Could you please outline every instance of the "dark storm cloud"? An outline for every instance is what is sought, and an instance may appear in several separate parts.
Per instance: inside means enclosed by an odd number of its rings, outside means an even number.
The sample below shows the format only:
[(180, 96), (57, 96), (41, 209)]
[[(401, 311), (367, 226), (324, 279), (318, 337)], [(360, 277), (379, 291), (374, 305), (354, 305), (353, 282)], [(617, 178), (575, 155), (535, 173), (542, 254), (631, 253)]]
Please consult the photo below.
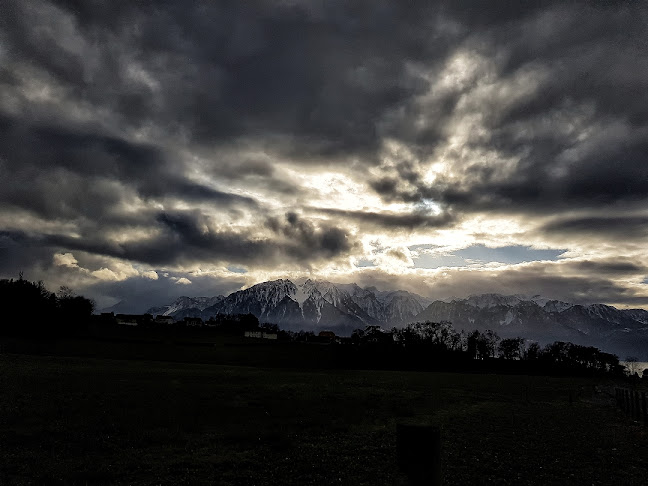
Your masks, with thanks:
[[(412, 174), (406, 178), (385, 176), (370, 182), (370, 186), (387, 201), (401, 200), (407, 202), (430, 200), (465, 211), (495, 210), (534, 213), (576, 208), (595, 209), (609, 207), (615, 203), (637, 203), (648, 199), (648, 145), (643, 139), (620, 141), (617, 146), (607, 147), (569, 164), (556, 161), (562, 153), (573, 145), (574, 141), (565, 139), (539, 140), (524, 145), (513, 141), (514, 133), (500, 137), (498, 149), (511, 151), (507, 155), (521, 154), (518, 169), (507, 178), (498, 177), (494, 167), (487, 164), (474, 163), (463, 169), (462, 176), (459, 180), (440, 175), (432, 185), (424, 182), (421, 174)], [(402, 181), (410, 182), (403, 186)]]
[(494, 41), (507, 46), (508, 54), (501, 74), (505, 76), (530, 63), (543, 64), (551, 68), (552, 75), (542, 90), (527, 98), (503, 114), (504, 121), (521, 120), (547, 111), (548, 107), (557, 106), (565, 102), (594, 101), (601, 116), (609, 115), (616, 116), (644, 125), (648, 114), (648, 99), (645, 94), (645, 79), (648, 69), (645, 65), (648, 28), (646, 22), (648, 12), (643, 2), (579, 2), (571, 4), (559, 3), (550, 9), (545, 9), (525, 22), (513, 24), (507, 29), (493, 31)]
[(218, 259), (241, 264), (255, 264), (263, 267), (277, 265), (284, 261), (305, 262), (337, 257), (349, 252), (355, 244), (354, 240), (342, 229), (326, 224), (318, 225), (303, 219), (292, 213), (286, 215), (285, 222), (271, 217), (268, 221), (268, 227), (276, 233), (279, 238), (260, 238), (248, 233), (240, 233), (213, 230), (204, 216), (196, 212), (159, 213), (157, 219), (164, 231), (160, 236), (122, 246), (123, 252), (121, 257), (153, 264), (168, 264), (182, 262), (212, 261)]
[(382, 178), (375, 180), (369, 182), (370, 186), (379, 194), (389, 200), (399, 197), (405, 198), (405, 193), (398, 191), (398, 179), (394, 177), (382, 177)]
[[(429, 32), (435, 19), (424, 1), (401, 5), (391, 2), (290, 2), (191, 2), (169, 1), (114, 6), (98, 3), (57, 2), (58, 6), (75, 19), (87, 49), (99, 48), (91, 68), (81, 52), (73, 52), (51, 42), (34, 24), (32, 10), (14, 5), (9, 37), (11, 47), (20, 57), (35, 63), (93, 104), (115, 108), (125, 121), (135, 128), (153, 118), (170, 130), (182, 129), (198, 141), (221, 141), (255, 132), (255, 136), (282, 135), (292, 140), (281, 150), (298, 155), (316, 156), (374, 152), (380, 141), (377, 125), (386, 111), (425, 89), (427, 84), (406, 69), (406, 62), (440, 60), (450, 44), (446, 34)], [(144, 69), (156, 81), (156, 89), (128, 77), (128, 66)]]
[[(302, 263), (338, 257), (348, 253), (358, 244), (346, 231), (328, 224), (315, 224), (289, 212), (284, 221), (270, 217), (267, 225), (277, 236), (273, 238), (256, 236), (248, 232), (241, 233), (213, 229), (209, 219), (198, 211), (170, 212), (159, 212), (156, 217), (156, 225), (150, 228), (159, 230), (156, 235), (118, 243), (105, 237), (101, 233), (94, 235), (88, 234), (82, 238), (60, 234), (45, 234), (37, 232), (3, 231), (0, 235), (3, 246), (0, 250), (0, 255), (7, 265), (9, 255), (16, 252), (31, 253), (40, 247), (71, 251), (81, 251), (93, 255), (105, 256), (165, 267), (171, 265), (223, 261), (240, 264), (253, 264), (263, 267), (272, 267), (287, 261)], [(0, 268), (3, 274), (6, 268)]]
[(156, 218), (164, 230), (161, 236), (131, 244), (122, 246), (125, 258), (155, 264), (167, 264), (179, 262), (198, 262), (219, 259), (241, 264), (254, 264), (265, 267), (279, 264), (283, 261), (305, 262), (337, 257), (349, 252), (356, 243), (346, 231), (328, 224), (317, 225), (292, 213), (287, 214), (284, 220), (269, 218), (267, 225), (278, 237), (274, 238), (260, 238), (248, 233), (240, 233), (213, 230), (204, 216), (196, 212), (163, 212)]
[(613, 260), (583, 261), (570, 263), (570, 266), (580, 272), (590, 274), (628, 275), (642, 275), (648, 273), (648, 269), (645, 265), (639, 264), (626, 258), (620, 258)]
[(327, 223), (317, 225), (310, 221), (304, 219), (296, 213), (288, 212), (283, 220), (278, 218), (269, 218), (267, 222), (268, 228), (287, 239), (291, 243), (286, 248), (288, 253), (295, 258), (307, 260), (312, 257), (334, 257), (349, 252), (357, 243), (347, 231)]
[[(442, 178), (439, 182), (440, 189), (423, 188), (416, 194), (421, 197), (432, 196), (450, 205), (455, 204), (468, 208), (499, 209), (509, 209), (510, 204), (519, 205), (520, 209), (532, 212), (576, 207), (589, 208), (601, 208), (617, 202), (638, 202), (648, 198), (648, 167), (645, 163), (648, 157), (648, 145), (643, 139), (624, 143), (612, 151), (603, 150), (572, 163), (563, 165), (552, 162), (573, 142), (566, 140), (554, 140), (543, 145), (543, 141), (534, 144), (528, 155), (521, 158), (519, 169), (508, 179), (503, 180), (495, 178), (492, 167), (475, 165), (465, 171), (465, 177), (460, 186), (449, 184), (445, 187)], [(552, 174), (553, 169), (561, 171), (560, 175)]]
[(617, 239), (638, 238), (643, 238), (648, 237), (648, 217), (642, 216), (620, 216), (616, 217), (604, 216), (591, 216), (589, 217), (571, 218), (557, 219), (548, 223), (542, 227), (542, 230), (549, 234), (558, 234), (592, 236), (605, 236)]
[[(23, 234), (19, 232), (7, 231), (0, 231), (0, 273), (3, 277), (14, 278), (22, 271), (27, 271), (35, 267), (47, 267), (51, 264), (52, 258), (52, 250), (46, 246), (30, 244), (29, 239)], [(25, 277), (31, 278), (26, 272)]]
[(192, 262), (209, 261), (215, 259), (225, 259), (239, 263), (260, 263), (264, 261), (275, 262), (281, 255), (281, 248), (272, 242), (265, 239), (257, 239), (246, 234), (242, 234), (226, 231), (217, 231), (210, 228), (208, 220), (198, 212), (164, 212), (157, 215), (157, 220), (164, 231), (161, 235), (147, 240), (142, 240), (127, 246), (128, 258), (146, 262), (151, 264), (166, 265), (181, 262)]
[(119, 138), (99, 134), (76, 132), (47, 125), (41, 126), (22, 122), (14, 118), (0, 116), (0, 164), (5, 176), (0, 182), (0, 198), (3, 202), (34, 211), (46, 217), (73, 217), (81, 214), (91, 216), (99, 214), (102, 209), (107, 211), (121, 200), (123, 194), (113, 187), (111, 192), (104, 182), (112, 180), (134, 188), (143, 198), (157, 198), (174, 197), (191, 201), (203, 200), (219, 204), (256, 206), (255, 201), (250, 198), (224, 192), (187, 180), (180, 172), (182, 165), (174, 162), (162, 151), (149, 145), (133, 143)]
[(361, 210), (356, 211), (325, 208), (310, 208), (315, 211), (323, 214), (368, 224), (378, 228), (400, 230), (411, 230), (417, 228), (441, 228), (450, 226), (456, 222), (456, 218), (451, 213), (444, 213), (437, 215), (433, 215), (423, 212), (400, 213), (386, 212), (381, 213)]
[[(384, 136), (393, 136), (432, 150), (442, 136), (443, 124), (467, 89), (440, 94), (430, 114), (416, 106), (413, 98), (428, 89), (430, 84), (407, 68), (407, 63), (419, 63), (434, 76), (455, 48), (462, 46), (498, 59), (498, 76), (504, 81), (530, 65), (545, 67), (551, 74), (539, 90), (505, 107), (483, 112), (494, 137), (487, 147), (517, 154), (533, 147), (515, 178), (503, 181), (489, 181), (469, 172), (462, 186), (447, 180), (428, 188), (413, 170), (398, 170), (397, 176), (414, 187), (399, 192), (388, 177), (372, 183), (381, 194), (411, 201), (429, 198), (464, 207), (500, 207), (512, 201), (535, 207), (571, 199), (586, 203), (600, 194), (600, 202), (631, 196), (646, 197), (639, 183), (646, 174), (640, 170), (620, 170), (616, 177), (617, 188), (599, 193), (598, 175), (608, 175), (619, 154), (614, 148), (606, 159), (592, 165), (585, 159), (556, 183), (541, 173), (554, 157), (574, 142), (557, 136), (520, 143), (515, 126), (570, 103), (592, 102), (602, 115), (620, 116), (642, 126), (646, 118), (645, 61), (646, 13), (639, 2), (606, 3), (508, 2), (496, 6), (475, 2), (352, 2), (167, 2), (53, 2), (60, 8), (25, 8), (12, 1), (6, 37), (13, 54), (38, 66), (93, 105), (115, 110), (130, 127), (139, 127), (153, 120), (172, 132), (180, 130), (201, 141), (221, 142), (241, 136), (264, 138), (278, 135), (279, 150), (301, 157), (363, 153), (369, 162)], [(429, 127), (417, 132), (406, 118), (424, 115)], [(622, 165), (627, 169), (646, 152), (638, 146)], [(75, 33), (61, 27), (61, 18), (74, 18)], [(142, 70), (156, 85), (138, 81)], [(97, 50), (92, 63), (85, 57), (91, 49)], [(474, 198), (475, 193), (488, 193), (490, 197)], [(562, 186), (555, 191), (546, 189), (552, 185)], [(591, 177), (581, 171), (588, 167)]]
[(253, 208), (257, 207), (256, 201), (250, 197), (242, 196), (217, 190), (201, 184), (192, 182), (180, 177), (170, 177), (168, 180), (154, 183), (149, 182), (141, 187), (141, 191), (146, 195), (151, 195), (157, 197), (174, 196), (187, 201), (206, 201), (224, 205), (241, 204)]
[[(369, 183), (384, 199), (412, 202), (429, 199), (466, 211), (496, 210), (534, 213), (574, 207), (597, 208), (620, 202), (639, 202), (648, 199), (648, 146), (645, 141), (648, 130), (648, 10), (643, 2), (582, 2), (542, 6), (542, 10), (520, 7), (516, 10), (524, 16), (504, 20), (505, 12), (487, 9), (500, 20), (495, 24), (472, 15), (487, 8), (448, 10), (477, 28), (463, 45), (465, 50), (487, 58), (496, 77), (489, 83), (513, 89), (517, 78), (526, 74), (526, 85), (537, 79), (538, 88), (503, 99), (503, 103), (495, 104), (478, 92), (486, 86), (479, 75), (459, 91), (465, 102), (473, 98), (473, 113), (480, 113), (484, 134), (471, 136), (463, 147), (519, 160), (515, 169), (503, 175), (491, 158), (485, 162), (450, 151), (447, 155), (461, 161), (452, 165), (454, 176), (439, 175), (433, 184), (425, 182), (420, 172), (412, 171), (405, 174), (400, 166), (386, 168), (384, 175)], [(462, 113), (455, 103), (457, 92), (448, 92), (436, 104), (450, 103), (452, 115), (461, 118)]]
[[(541, 88), (509, 105), (483, 112), (491, 135), (478, 146), (522, 157), (518, 172), (504, 180), (492, 177), (491, 168), (474, 163), (466, 169), (461, 183), (440, 177), (433, 187), (424, 182), (415, 168), (400, 163), (395, 173), (370, 183), (385, 198), (413, 202), (428, 198), (466, 210), (503, 208), (512, 203), (520, 210), (574, 204), (594, 206), (629, 198), (645, 199), (648, 173), (638, 162), (646, 158), (646, 146), (633, 138), (599, 155), (583, 157), (559, 177), (547, 175), (556, 157), (574, 144), (573, 138), (558, 133), (521, 141), (522, 125), (569, 104), (592, 103), (598, 115), (618, 117), (643, 127), (648, 109), (645, 66), (646, 9), (633, 2), (603, 4), (530, 2), (492, 6), (477, 2), (409, 2), (406, 6), (391, 2), (288, 2), (169, 2), (117, 4), (98, 2), (54, 2), (61, 10), (42, 7), (24, 8), (13, 2), (6, 28), (11, 52), (36, 65), (94, 105), (116, 111), (133, 129), (153, 120), (171, 132), (182, 131), (201, 141), (219, 142), (252, 135), (279, 144), (273, 148), (300, 158), (362, 152), (370, 162), (383, 137), (394, 136), (412, 144), (413, 150), (431, 151), (444, 137), (442, 127), (471, 86), (439, 95), (433, 106), (422, 111), (413, 100), (430, 87), (428, 82), (407, 68), (407, 63), (418, 63), (437, 76), (448, 55), (459, 45), (497, 60), (497, 74), (503, 82), (533, 64), (550, 71)], [(48, 24), (47, 14), (74, 19), (75, 32)], [(184, 192), (181, 183), (177, 195), (221, 196), (198, 186)], [(427, 117), (427, 129), (413, 130), (408, 118)], [(44, 34), (41, 23), (63, 37), (58, 44)], [(98, 50), (92, 64), (84, 56), (89, 48)], [(168, 186), (142, 188), (156, 195)], [(154, 83), (137, 82), (142, 70)], [(254, 167), (241, 165), (242, 174)], [(260, 174), (270, 170), (257, 165)], [(77, 50), (68, 46), (76, 40)]]
[(274, 165), (270, 161), (238, 156), (230, 156), (228, 157), (219, 157), (216, 163), (210, 160), (205, 163), (206, 172), (218, 180), (235, 181), (244, 182), (252, 186), (257, 185), (276, 193), (287, 195), (295, 196), (303, 193), (303, 191), (295, 182), (285, 179), (285, 175), (279, 174)]
[(429, 277), (414, 275), (392, 275), (378, 268), (365, 270), (362, 274), (355, 275), (355, 281), (361, 286), (374, 285), (382, 289), (398, 288), (421, 294), (431, 299), (447, 299), (489, 292), (507, 295), (519, 294), (531, 296), (536, 295), (578, 304), (606, 303), (633, 306), (644, 306), (648, 304), (648, 299), (645, 295), (614, 280), (610, 274), (565, 275), (554, 271), (561, 268), (559, 264), (535, 263), (499, 271), (482, 271), (470, 272), (460, 269), (447, 269), (442, 276)]

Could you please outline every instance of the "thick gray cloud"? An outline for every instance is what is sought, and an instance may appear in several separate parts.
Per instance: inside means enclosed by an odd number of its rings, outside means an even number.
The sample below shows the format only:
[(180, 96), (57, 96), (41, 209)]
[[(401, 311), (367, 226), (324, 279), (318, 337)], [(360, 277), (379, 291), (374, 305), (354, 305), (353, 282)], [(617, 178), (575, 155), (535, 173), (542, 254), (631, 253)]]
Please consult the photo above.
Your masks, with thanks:
[(620, 215), (615, 217), (607, 216), (576, 217), (556, 219), (546, 224), (542, 229), (548, 233), (573, 235), (596, 236), (607, 236), (616, 239), (642, 239), (648, 237), (648, 216), (634, 216)]
[(366, 210), (355, 210), (357, 211), (326, 208), (313, 208), (314, 211), (318, 212), (339, 218), (343, 218), (352, 221), (358, 221), (385, 230), (411, 230), (417, 228), (429, 229), (430, 228), (441, 228), (449, 226), (456, 222), (455, 217), (447, 212), (437, 215), (428, 213), (424, 211), (416, 211), (402, 214), (391, 212), (383, 212), (379, 213)]
[[(281, 150), (317, 156), (373, 151), (379, 143), (377, 124), (385, 111), (424, 89), (426, 84), (405, 70), (407, 61), (439, 58), (450, 45), (436, 34), (434, 43), (428, 38), (426, 22), (414, 22), (424, 5), (399, 6), (390, 2), (329, 2), (319, 5), (315, 2), (187, 2), (172, 1), (159, 3), (138, 2), (112, 7), (99, 2), (59, 2), (59, 6), (79, 27), (73, 40), (69, 29), (53, 28), (54, 19), (15, 4), (8, 24), (10, 48), (25, 60), (38, 64), (76, 93), (97, 105), (114, 108), (124, 122), (136, 127), (152, 119), (171, 130), (183, 130), (200, 142), (220, 142), (255, 132), (257, 136), (290, 136), (292, 141)], [(64, 44), (52, 44), (42, 27), (83, 45), (74, 50), (66, 49)], [(138, 69), (148, 73), (155, 83), (137, 82)], [(96, 55), (91, 64), (85, 56)]]
[(584, 261), (574, 262), (571, 266), (581, 272), (596, 275), (644, 275), (648, 273), (648, 267), (626, 258), (620, 258), (614, 260), (592, 261)]
[[(387, 1), (145, 1), (7, 0), (0, 23), (0, 275), (32, 266), (38, 275), (79, 269), (51, 263), (58, 251), (161, 269), (239, 264), (265, 277), (270, 269), (303, 271), (370, 256), (365, 234), (384, 235), (379, 252), (421, 243), (455, 248), (496, 243), (505, 249), (527, 244), (547, 249), (552, 241), (576, 253), (611, 241), (639, 246), (646, 240), (648, 187), (648, 9), (643, 2), (575, 2)], [(504, 281), (516, 286), (524, 278), (534, 278), (540, 293), (555, 284), (571, 296), (599, 271), (592, 296), (637, 294), (618, 279), (642, 273), (642, 262), (616, 261), (608, 244), (605, 255), (583, 255), (567, 277), (546, 266), (548, 274), (508, 273)], [(489, 287), (488, 281), (475, 275), (475, 286), (462, 279), (456, 276), (457, 288)], [(520, 228), (506, 229), (500, 219), (513, 219)]]
[[(182, 166), (169, 160), (167, 156), (157, 148), (103, 135), (71, 131), (51, 126), (35, 126), (7, 117), (0, 117), (0, 131), (4, 134), (0, 139), (0, 156), (3, 172), (9, 176), (2, 179), (3, 189), (0, 193), (4, 202), (42, 212), (49, 217), (57, 217), (56, 210), (85, 212), (87, 207), (106, 207), (120, 199), (121, 194), (100, 194), (102, 190), (95, 190), (102, 180), (115, 180), (125, 185), (133, 186), (143, 198), (174, 197), (189, 201), (202, 200), (225, 205), (242, 204), (254, 207), (255, 201), (250, 198), (223, 192), (189, 180), (180, 173)], [(72, 184), (77, 188), (61, 191), (60, 184), (52, 184), (51, 177), (60, 178), (64, 185), (65, 179), (72, 178)], [(82, 177), (82, 183), (74, 182), (74, 177)]]
[(209, 218), (196, 211), (162, 212), (156, 215), (154, 228), (159, 231), (153, 236), (119, 243), (110, 240), (101, 235), (87, 235), (82, 238), (60, 234), (27, 233), (22, 231), (4, 231), (0, 233), (4, 246), (0, 250), (0, 256), (6, 255), (7, 260), (10, 253), (18, 248), (37, 248), (44, 247), (61, 250), (76, 250), (88, 253), (165, 267), (180, 264), (194, 264), (204, 262), (225, 261), (237, 264), (252, 264), (261, 267), (279, 266), (283, 262), (297, 262), (301, 264), (339, 257), (349, 253), (357, 243), (345, 230), (329, 224), (317, 224), (303, 219), (294, 213), (288, 213), (284, 220), (269, 218), (266, 225), (274, 232), (274, 237), (260, 237), (247, 232), (238, 232), (214, 229)]
[[(387, 166), (384, 175), (371, 181), (371, 186), (387, 200), (418, 201), (428, 199), (465, 211), (553, 212), (558, 209), (606, 207), (616, 203), (636, 203), (648, 199), (648, 179), (646, 134), (648, 130), (648, 97), (646, 87), (648, 56), (648, 9), (639, 2), (586, 3), (547, 5), (540, 10), (522, 8), (525, 16), (476, 28), (463, 45), (466, 51), (489, 60), (490, 66), (486, 76), (475, 76), (464, 85), (439, 96), (434, 106), (450, 106), (449, 115), (430, 119), (431, 126), (453, 119), (459, 123), (467, 114), (480, 117), (479, 129), (465, 140), (461, 154), (454, 149), (446, 152), (450, 157), (452, 175), (441, 173), (432, 184), (424, 180), (422, 171), (409, 170), (407, 165)], [(514, 170), (500, 171), (497, 161), (479, 156), (485, 152), (516, 161)], [(489, 89), (499, 84), (511, 92), (499, 105), (483, 96), (485, 91), (498, 96), (502, 91)], [(515, 82), (524, 76), (527, 87), (537, 83), (535, 89), (524, 89)], [(462, 18), (476, 10), (469, 9), (461, 13)], [(473, 25), (482, 23), (476, 18), (470, 18)], [(432, 150), (439, 143), (435, 136)], [(474, 104), (469, 112), (464, 106)]]
[(357, 244), (347, 231), (329, 224), (316, 225), (293, 212), (285, 214), (285, 219), (271, 218), (267, 220), (267, 225), (273, 232), (284, 237), (289, 242), (285, 248), (288, 255), (299, 260), (304, 260), (322, 258), (331, 258), (348, 252)]

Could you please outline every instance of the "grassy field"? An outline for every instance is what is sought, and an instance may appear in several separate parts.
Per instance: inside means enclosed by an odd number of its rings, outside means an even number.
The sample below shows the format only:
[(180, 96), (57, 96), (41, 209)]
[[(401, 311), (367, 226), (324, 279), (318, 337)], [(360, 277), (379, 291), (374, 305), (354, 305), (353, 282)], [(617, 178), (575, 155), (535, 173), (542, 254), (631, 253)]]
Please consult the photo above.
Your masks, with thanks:
[(635, 423), (615, 410), (606, 392), (609, 386), (588, 379), (376, 371), (304, 371), (251, 367), (83, 357), (71, 358), (7, 354), (0, 356), (0, 484), (123, 484), (306, 485), (310, 484), (385, 485), (406, 484), (406, 479), (396, 468), (396, 423), (436, 424), (442, 427), (443, 465), (446, 484), (645, 485), (648, 466), (648, 427)]

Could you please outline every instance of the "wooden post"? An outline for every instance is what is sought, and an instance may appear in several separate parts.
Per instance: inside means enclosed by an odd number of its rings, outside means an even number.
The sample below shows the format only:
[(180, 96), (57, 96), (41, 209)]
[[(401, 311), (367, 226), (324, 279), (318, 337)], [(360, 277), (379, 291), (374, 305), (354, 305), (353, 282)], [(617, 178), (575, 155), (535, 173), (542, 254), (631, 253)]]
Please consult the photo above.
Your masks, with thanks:
[(642, 403), (643, 415), (644, 425), (648, 426), (648, 405), (647, 401), (646, 392), (642, 392)]
[(439, 427), (418, 425), (397, 424), (397, 458), (398, 464), (402, 471), (406, 473), (412, 486), (442, 486), (441, 451), (441, 435)]

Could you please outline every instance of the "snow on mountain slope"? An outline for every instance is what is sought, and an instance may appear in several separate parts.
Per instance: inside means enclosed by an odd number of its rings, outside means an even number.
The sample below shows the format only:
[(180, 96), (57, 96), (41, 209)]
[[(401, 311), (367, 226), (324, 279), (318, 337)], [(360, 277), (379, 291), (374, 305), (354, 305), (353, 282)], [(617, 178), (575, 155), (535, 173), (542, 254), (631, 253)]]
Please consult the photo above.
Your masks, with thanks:
[[(540, 298), (539, 296), (527, 297), (516, 295), (483, 294), (470, 296), (466, 299), (455, 299), (451, 302), (435, 301), (422, 312), (409, 321), (451, 322), (456, 329), (470, 331), (474, 329), (483, 330), (492, 329), (502, 337), (515, 337), (519, 336), (546, 344), (555, 341), (566, 341), (598, 347), (609, 352), (627, 354), (631, 351), (637, 355), (645, 355), (648, 348), (648, 335), (646, 328), (648, 321), (648, 312), (644, 310), (619, 310), (612, 306), (602, 304), (582, 305)], [(631, 341), (630, 335), (636, 336), (636, 341)]]
[(320, 296), (325, 301), (342, 312), (358, 319), (366, 324), (377, 324), (376, 319), (365, 311), (353, 298), (345, 288), (350, 286), (345, 286), (334, 284), (328, 281), (314, 280), (309, 279), (303, 284), (304, 292)]
[(239, 314), (252, 313), (258, 317), (262, 317), (269, 311), (276, 308), (286, 297), (290, 297), (296, 295), (297, 287), (291, 281), (282, 279), (274, 281), (265, 282), (258, 284), (243, 290), (237, 291), (229, 295), (219, 303), (209, 309), (225, 314)]
[(645, 325), (648, 325), (648, 311), (641, 309), (627, 309), (620, 311), (625, 314), (630, 318)]
[(468, 304), (481, 309), (486, 308), (490, 308), (500, 306), (514, 306), (525, 300), (524, 296), (520, 295), (508, 295), (508, 296), (492, 293), (487, 293), (489, 294), (471, 295), (465, 300)]
[(351, 284), (350, 289), (350, 294), (351, 298), (366, 314), (370, 316), (378, 322), (396, 324), (401, 323), (418, 314), (424, 309), (424, 303), (429, 303), (422, 297), (409, 292), (400, 290), (392, 291), (379, 291), (374, 287), (361, 288), (355, 284)]
[(297, 327), (300, 323), (314, 325), (351, 326), (362, 327), (366, 325), (395, 325), (403, 322), (419, 313), (423, 310), (422, 297), (405, 291), (393, 291), (381, 292), (374, 288), (363, 289), (355, 284), (335, 284), (329, 281), (309, 279), (299, 286), (288, 280), (279, 280), (259, 283), (246, 289), (234, 292), (226, 297), (208, 298), (197, 298), (183, 297), (166, 306), (150, 310), (151, 313), (178, 316), (192, 315), (206, 319), (217, 314), (253, 314), (263, 322), (275, 321), (289, 327)]
[(537, 300), (536, 302), (543, 307), (546, 312), (555, 312), (559, 313), (564, 311), (574, 306), (572, 304), (556, 300), (552, 300), (542, 299), (546, 301), (544, 304), (540, 304)]
[[(196, 316), (205, 319), (217, 314), (253, 314), (262, 322), (273, 322), (286, 329), (334, 330), (340, 334), (349, 334), (351, 330), (370, 325), (379, 325), (387, 328), (417, 321), (451, 322), (456, 329), (493, 329), (503, 337), (521, 336), (543, 342), (561, 340), (593, 345), (616, 352), (621, 349), (644, 349), (648, 335), (648, 311), (641, 309), (620, 310), (604, 304), (580, 305), (534, 296), (489, 294), (473, 295), (465, 299), (454, 298), (450, 301), (435, 301), (424, 307), (420, 296), (402, 290), (380, 291), (373, 287), (362, 288), (355, 284), (337, 284), (326, 281), (310, 279), (299, 285), (287, 280), (281, 279), (255, 285), (232, 293), (226, 297), (183, 297), (166, 306), (148, 310), (153, 314), (173, 315), (177, 317)], [(631, 354), (642, 355), (636, 351)]]

